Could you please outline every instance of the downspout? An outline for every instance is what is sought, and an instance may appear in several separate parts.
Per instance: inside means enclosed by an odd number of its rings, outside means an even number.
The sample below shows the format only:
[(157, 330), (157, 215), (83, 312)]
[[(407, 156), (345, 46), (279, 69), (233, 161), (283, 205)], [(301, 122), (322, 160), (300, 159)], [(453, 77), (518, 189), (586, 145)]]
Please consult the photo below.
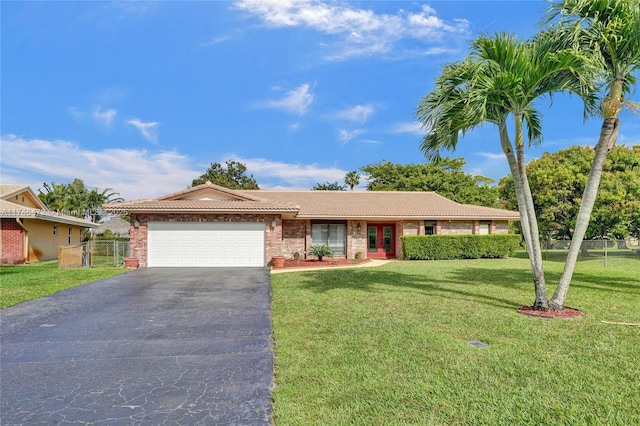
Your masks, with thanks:
[(16, 221), (18, 225), (22, 228), (24, 232), (23, 237), (23, 259), (24, 263), (29, 263), (28, 258), (28, 231), (22, 222), (20, 218), (16, 218)]

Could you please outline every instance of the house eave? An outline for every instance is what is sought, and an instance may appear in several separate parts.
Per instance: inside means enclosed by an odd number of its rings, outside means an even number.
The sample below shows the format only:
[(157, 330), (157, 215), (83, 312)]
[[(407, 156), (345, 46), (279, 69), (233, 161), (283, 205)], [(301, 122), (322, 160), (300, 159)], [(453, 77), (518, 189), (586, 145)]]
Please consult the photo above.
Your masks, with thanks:
[(14, 213), (10, 211), (5, 211), (0, 214), (1, 218), (22, 219), (37, 219), (56, 223), (60, 223), (82, 227), (89, 228), (94, 228), (98, 226), (97, 224), (79, 219), (58, 216), (54, 213), (48, 214), (49, 213), (31, 212), (25, 213), (24, 211)]
[(211, 214), (248, 214), (252, 213), (263, 214), (271, 214), (294, 213), (298, 211), (294, 209), (226, 209), (204, 208), (183, 208), (179, 209), (157, 208), (152, 208), (147, 207), (143, 208), (113, 208), (111, 209), (107, 208), (106, 211), (110, 213), (115, 212), (121, 212), (125, 210), (129, 213), (134, 213), (138, 214), (145, 213), (154, 213), (177, 214), (185, 213), (192, 214), (198, 213)]
[(496, 220), (517, 221), (521, 218), (511, 216), (467, 215), (458, 216), (450, 215), (417, 215), (413, 216), (401, 215), (385, 215), (365, 216), (343, 215), (345, 216), (333, 215), (303, 214), (298, 214), (295, 219), (308, 219), (312, 220), (317, 219), (334, 219), (375, 221), (386, 220), (392, 221), (413, 220), (449, 220), (453, 221), (476, 220)]

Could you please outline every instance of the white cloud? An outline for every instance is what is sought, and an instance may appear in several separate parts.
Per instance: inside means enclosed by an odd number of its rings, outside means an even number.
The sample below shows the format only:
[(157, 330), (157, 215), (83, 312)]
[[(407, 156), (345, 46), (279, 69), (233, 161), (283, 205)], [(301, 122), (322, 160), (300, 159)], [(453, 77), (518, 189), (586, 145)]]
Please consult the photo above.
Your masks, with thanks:
[(461, 19), (447, 22), (438, 17), (434, 9), (425, 5), (417, 12), (410, 13), (400, 10), (394, 15), (386, 14), (377, 14), (371, 10), (356, 8), (349, 3), (331, 3), (313, 0), (242, 0), (235, 3), (236, 8), (262, 20), (267, 27), (274, 28), (299, 27), (313, 30), (335, 38), (334, 50), (328, 57), (332, 59), (346, 59), (351, 57), (390, 53), (397, 54), (399, 43), (404, 40), (418, 42), (428, 49), (449, 35), (468, 35), (469, 27), (468, 21)]
[(240, 162), (246, 165), (248, 174), (252, 174), (262, 189), (311, 189), (317, 182), (334, 181), (342, 182), (346, 171), (336, 167), (325, 167), (315, 164), (301, 164), (273, 161), (261, 158), (244, 158), (231, 154), (223, 158)]
[(401, 123), (397, 123), (392, 126), (389, 130), (390, 133), (408, 133), (423, 136), (426, 134), (426, 131), (419, 122), (402, 122)]
[(136, 118), (126, 121), (126, 123), (131, 125), (137, 128), (140, 132), (142, 136), (150, 142), (155, 143), (157, 142), (157, 128), (160, 124), (157, 122), (143, 122)]
[(339, 131), (339, 138), (343, 143), (347, 143), (348, 142), (359, 135), (365, 132), (365, 131), (361, 129), (351, 130), (342, 129), (340, 130)]
[(115, 109), (110, 108), (103, 111), (101, 106), (95, 106), (91, 112), (87, 112), (73, 107), (69, 108), (69, 112), (76, 120), (81, 121), (93, 121), (109, 130), (111, 126), (117, 113)]
[(476, 155), (483, 157), (488, 160), (493, 161), (502, 161), (502, 160), (506, 161), (506, 158), (504, 153), (499, 153), (481, 152), (477, 152)]
[(369, 117), (375, 113), (375, 109), (374, 105), (370, 104), (364, 105), (356, 105), (352, 107), (339, 111), (333, 115), (334, 117), (339, 119), (353, 121), (363, 124), (367, 121)]
[(107, 128), (110, 128), (113, 121), (117, 113), (115, 109), (110, 108), (105, 111), (102, 111), (102, 108), (99, 106), (94, 108), (91, 114), (92, 118)]
[(306, 83), (296, 88), (287, 92), (283, 98), (259, 103), (260, 107), (282, 110), (293, 114), (304, 115), (313, 102), (315, 96), (310, 92), (310, 84)]
[(3, 182), (38, 184), (32, 189), (37, 190), (43, 182), (67, 183), (76, 178), (82, 179), (88, 187), (111, 188), (126, 199), (151, 198), (182, 189), (190, 185), (192, 180), (204, 172), (193, 169), (190, 158), (182, 154), (170, 151), (152, 152), (136, 149), (107, 149), (95, 151), (84, 149), (74, 142), (60, 140), (26, 139), (13, 135), (6, 135), (1, 137), (1, 156), (0, 161)]
[[(60, 140), (28, 139), (11, 134), (0, 137), (0, 180), (4, 183), (28, 184), (37, 192), (43, 182), (69, 183), (76, 178), (82, 179), (89, 188), (111, 188), (127, 200), (156, 197), (189, 187), (193, 179), (201, 175), (209, 164), (197, 165), (193, 159), (176, 151), (162, 151), (154, 152), (138, 149), (115, 149), (93, 150), (83, 148), (75, 142)], [(317, 182), (342, 181), (346, 172), (338, 167), (278, 162), (260, 158), (242, 158), (234, 154), (227, 154), (218, 161), (222, 164), (229, 159), (246, 164), (248, 173), (253, 175), (262, 189), (311, 189)]]
[(206, 47), (211, 46), (225, 42), (231, 39), (232, 38), (229, 34), (225, 36), (221, 36), (215, 37), (207, 42), (201, 43), (201, 46), (205, 46)]

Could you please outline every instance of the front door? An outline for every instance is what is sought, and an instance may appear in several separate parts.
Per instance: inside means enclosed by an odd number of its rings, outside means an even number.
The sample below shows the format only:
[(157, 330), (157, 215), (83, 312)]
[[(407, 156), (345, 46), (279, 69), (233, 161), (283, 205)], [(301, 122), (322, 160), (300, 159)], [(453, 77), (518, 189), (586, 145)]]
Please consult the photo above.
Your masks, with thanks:
[(368, 229), (368, 258), (391, 258), (395, 257), (395, 226), (392, 224), (368, 224), (367, 231)]

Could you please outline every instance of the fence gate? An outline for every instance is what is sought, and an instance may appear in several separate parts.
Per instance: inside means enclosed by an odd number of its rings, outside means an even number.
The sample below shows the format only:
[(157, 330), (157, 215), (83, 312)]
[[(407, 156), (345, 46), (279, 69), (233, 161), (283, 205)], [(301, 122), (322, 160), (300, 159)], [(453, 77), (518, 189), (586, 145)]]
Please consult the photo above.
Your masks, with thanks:
[(124, 258), (129, 256), (129, 241), (107, 240), (90, 240), (83, 243), (63, 246), (59, 246), (58, 265), (61, 268), (76, 268), (85, 267), (112, 266), (116, 267), (124, 265)]

